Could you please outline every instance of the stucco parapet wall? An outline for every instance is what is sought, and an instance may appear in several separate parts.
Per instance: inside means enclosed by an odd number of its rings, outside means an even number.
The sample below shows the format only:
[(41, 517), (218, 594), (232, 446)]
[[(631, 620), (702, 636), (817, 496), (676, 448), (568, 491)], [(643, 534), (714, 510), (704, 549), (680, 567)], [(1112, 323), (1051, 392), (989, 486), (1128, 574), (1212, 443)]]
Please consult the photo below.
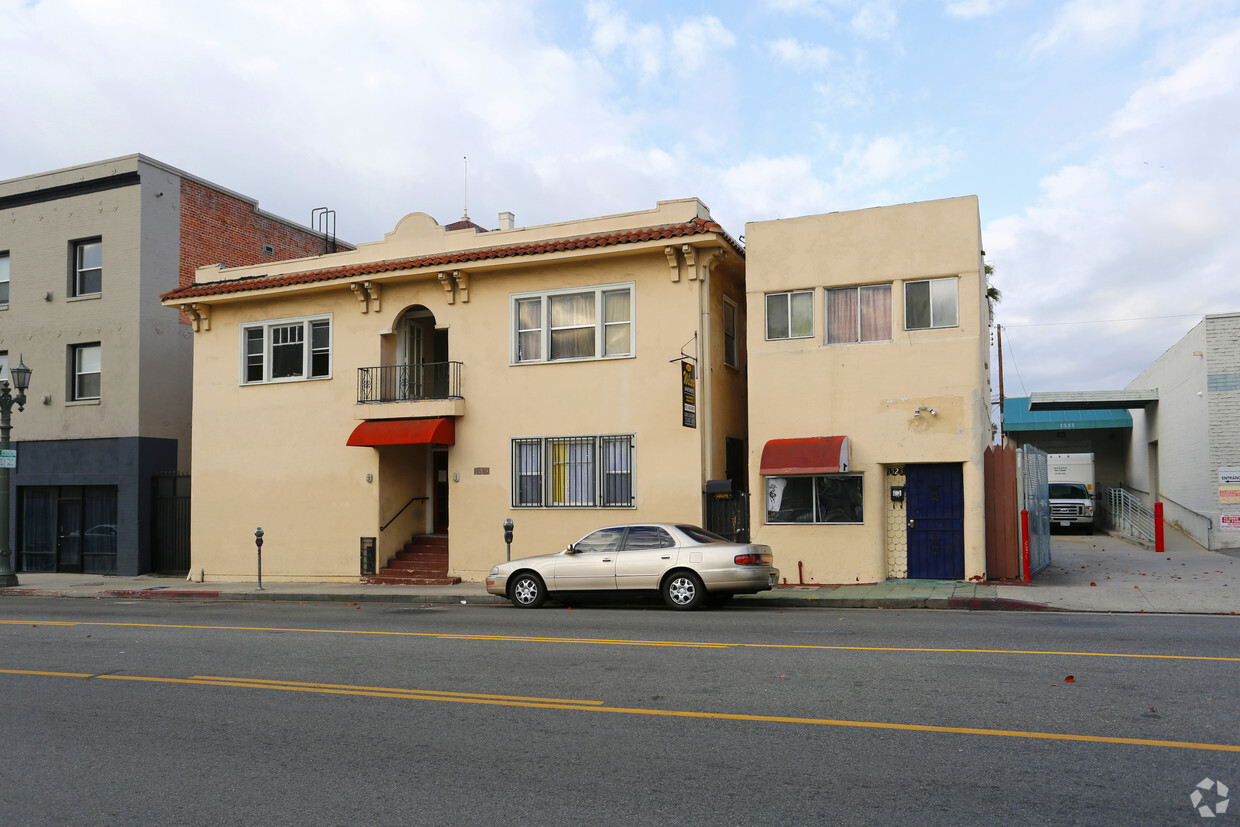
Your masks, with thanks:
[[(426, 271), (470, 265), (495, 265), (518, 257), (524, 264), (543, 256), (565, 257), (573, 254), (594, 255), (601, 248), (622, 248), (632, 250), (663, 246), (671, 239), (725, 243), (737, 256), (744, 256), (743, 249), (713, 220), (698, 217), (686, 222), (620, 230), (614, 232), (530, 241), (395, 259), (361, 262), (334, 267), (271, 274), (271, 267), (250, 268), (246, 270), (263, 269), (262, 273), (212, 281), (200, 281), (160, 296), (163, 302), (172, 305), (206, 297), (218, 297), (238, 294), (368, 278), (374, 279), (387, 274), (407, 276), (413, 271)], [(506, 231), (498, 231), (495, 235), (506, 235)]]

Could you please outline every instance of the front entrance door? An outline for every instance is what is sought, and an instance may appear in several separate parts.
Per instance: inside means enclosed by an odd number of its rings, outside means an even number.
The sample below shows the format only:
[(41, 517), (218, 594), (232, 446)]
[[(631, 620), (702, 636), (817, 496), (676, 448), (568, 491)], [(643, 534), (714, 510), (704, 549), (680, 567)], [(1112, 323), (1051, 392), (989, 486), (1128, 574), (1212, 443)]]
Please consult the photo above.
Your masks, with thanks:
[(448, 455), (447, 451), (435, 450), (432, 454), (434, 495), (433, 512), (433, 534), (444, 534), (448, 533), (449, 511), (448, 504), (449, 488)]
[(905, 466), (906, 479), (908, 574), (909, 579), (938, 579), (961, 580), (964, 576), (963, 508), (963, 477), (961, 464), (924, 464)]
[(82, 560), (82, 508), (81, 489), (76, 486), (66, 486), (61, 489), (58, 505), (57, 538), (58, 551), (56, 569), (60, 572), (72, 572), (79, 573), (83, 571)]

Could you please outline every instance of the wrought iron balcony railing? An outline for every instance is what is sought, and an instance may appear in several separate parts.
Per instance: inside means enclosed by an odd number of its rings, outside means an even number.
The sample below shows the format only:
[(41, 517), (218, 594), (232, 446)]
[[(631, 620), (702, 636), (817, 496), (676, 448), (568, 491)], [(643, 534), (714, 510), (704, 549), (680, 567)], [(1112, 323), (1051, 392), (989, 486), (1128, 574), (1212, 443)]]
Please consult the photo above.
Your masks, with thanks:
[(416, 365), (400, 365), (358, 368), (357, 403), (377, 403), (428, 400), (457, 399), (463, 398), (461, 392), (462, 362), (451, 361)]

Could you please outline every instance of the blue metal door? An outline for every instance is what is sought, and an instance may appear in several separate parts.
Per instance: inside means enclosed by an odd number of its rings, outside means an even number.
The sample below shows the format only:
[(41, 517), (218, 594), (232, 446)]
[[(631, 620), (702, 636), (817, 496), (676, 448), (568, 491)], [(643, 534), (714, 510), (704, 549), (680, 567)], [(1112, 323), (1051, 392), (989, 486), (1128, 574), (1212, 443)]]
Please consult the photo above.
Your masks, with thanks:
[(908, 563), (907, 577), (913, 579), (939, 579), (962, 580), (964, 576), (963, 514), (964, 510), (962, 465), (958, 464), (905, 465)]

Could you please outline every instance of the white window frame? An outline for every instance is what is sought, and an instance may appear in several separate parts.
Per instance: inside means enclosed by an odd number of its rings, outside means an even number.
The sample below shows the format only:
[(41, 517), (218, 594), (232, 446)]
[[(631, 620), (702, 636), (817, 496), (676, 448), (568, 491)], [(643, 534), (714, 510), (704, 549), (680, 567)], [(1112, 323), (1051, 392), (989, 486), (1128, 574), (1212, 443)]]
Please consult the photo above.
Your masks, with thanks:
[[(283, 383), (331, 379), (333, 363), (333, 313), (310, 316), (278, 319), (242, 324), (239, 328), (239, 377), (241, 385), (279, 384)], [(302, 362), (299, 374), (278, 377), (272, 376), (274, 361), (274, 347), (298, 343), (274, 341), (291, 332), (296, 332), (299, 327)], [(321, 329), (326, 324), (327, 342), (325, 346), (314, 346), (314, 333), (316, 328)], [(323, 372), (314, 373), (314, 356), (326, 354), (326, 367)], [(258, 367), (262, 374), (260, 378), (250, 379), (250, 366)], [(261, 349), (255, 352), (250, 346), (252, 334), (255, 342), (261, 342)]]
[[(904, 324), (905, 330), (918, 330), (959, 327), (960, 307), (958, 277), (951, 276), (942, 278), (913, 280), (904, 282)], [(909, 322), (909, 311), (910, 307), (909, 292), (910, 286), (923, 283), (929, 285), (927, 293), (928, 305), (928, 312), (930, 319), (929, 325), (911, 326)], [(954, 317), (950, 320), (936, 320), (934, 310), (936, 293), (950, 289), (953, 300)]]
[[(102, 237), (75, 240), (71, 245), (72, 253), (72, 266), (71, 295), (75, 297), (100, 295), (102, 291), (103, 268)], [(98, 267), (82, 267), (83, 252), (87, 247), (98, 244), (100, 261)], [(84, 273), (98, 271), (99, 290), (89, 290), (84, 287)]]
[[(510, 294), (510, 365), (544, 364), (558, 362), (600, 361), (635, 357), (635, 282), (609, 284)], [(594, 355), (567, 357), (553, 359), (551, 355), (551, 301), (552, 297), (591, 294), (594, 300)], [(628, 291), (629, 312), (627, 321), (608, 322), (606, 318), (606, 295)], [(629, 331), (629, 346), (625, 353), (606, 353), (608, 328), (627, 324)], [(521, 328), (519, 310), (521, 302), (538, 301), (539, 327)], [(530, 334), (539, 333), (539, 352), (535, 358), (521, 352), (520, 341), (522, 333)], [(578, 325), (573, 328), (584, 328), (592, 325)]]
[[(591, 509), (634, 508), (636, 503), (634, 460), (635, 437), (632, 433), (565, 437), (525, 437), (511, 439), (511, 503), (513, 508), (582, 508)], [(612, 491), (628, 494), (627, 498), (608, 495)]]
[[(102, 353), (101, 342), (88, 343), (76, 344), (71, 346), (72, 371), (71, 386), (71, 401), (101, 400), (102, 386)], [(98, 377), (99, 389), (93, 396), (82, 392), (82, 382), (84, 378), (92, 375)], [(99, 363), (96, 370), (83, 370), (83, 356), (91, 351), (95, 353)]]
[(0, 351), (0, 381), (10, 379), (8, 372), (8, 355), (7, 351)]
[[(778, 475), (767, 476), (765, 485), (766, 491), (766, 502), (764, 508), (766, 524), (777, 525), (859, 525), (864, 524), (864, 479), (861, 473), (838, 473), (840, 474)], [(858, 486), (861, 499), (862, 518), (858, 520), (837, 520), (825, 519), (829, 515), (820, 514), (820, 499), (818, 495), (820, 480), (831, 480), (842, 479), (855, 480)], [(771, 519), (772, 505), (777, 499), (782, 500), (784, 487), (788, 480), (811, 480), (811, 490), (810, 503), (812, 511), (810, 520), (779, 520)]]
[(0, 307), (8, 306), (10, 300), (11, 272), (11, 257), (9, 251), (0, 251)]
[[(824, 342), (827, 346), (892, 341), (894, 324), (892, 317), (892, 282), (824, 288)], [(861, 294), (863, 290), (884, 288), (888, 289), (888, 321), (886, 337), (869, 339), (862, 337), (863, 323)], [(831, 342), (831, 293), (851, 290), (855, 294), (856, 312), (856, 339)]]
[[(814, 334), (815, 323), (814, 314), (813, 288), (796, 290), (778, 291), (765, 294), (764, 299), (764, 314), (765, 336), (767, 341), (779, 341), (797, 339), (812, 338)], [(771, 299), (779, 297), (787, 297), (787, 321), (788, 336), (773, 336), (771, 326)], [(809, 333), (793, 333), (793, 303), (794, 297), (805, 296), (809, 296), (810, 328)]]
[(739, 309), (737, 303), (724, 294), (723, 299), (723, 341), (724, 347), (723, 360), (724, 366), (739, 367), (739, 347), (738, 343), (739, 329)]

